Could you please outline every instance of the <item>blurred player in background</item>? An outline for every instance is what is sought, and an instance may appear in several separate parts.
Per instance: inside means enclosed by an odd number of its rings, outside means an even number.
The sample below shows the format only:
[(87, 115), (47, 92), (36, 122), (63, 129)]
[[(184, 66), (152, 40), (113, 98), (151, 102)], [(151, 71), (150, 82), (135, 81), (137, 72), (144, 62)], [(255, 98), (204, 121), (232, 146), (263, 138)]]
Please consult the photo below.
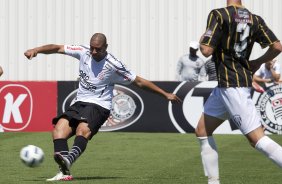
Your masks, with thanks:
[(266, 83), (270, 83), (270, 85), (273, 85), (273, 83), (277, 84), (282, 81), (280, 81), (280, 66), (277, 62), (276, 64), (276, 60), (272, 60), (262, 64), (258, 70), (257, 70), (253, 76), (253, 84), (252, 82), (253, 87), (256, 91), (261, 93), (265, 92), (265, 90), (269, 85)]
[[(227, 7), (213, 10), (210, 13), (207, 20), (207, 28), (200, 41), (200, 50), (205, 57), (214, 56), (218, 73), (218, 85), (212, 92), (204, 106), (204, 111), (199, 121), (195, 131), (200, 143), (201, 153), (204, 170), (210, 184), (220, 184), (219, 176), (218, 155), (216, 144), (212, 136), (215, 129), (223, 123), (227, 119), (231, 119), (248, 139), (251, 145), (264, 154), (275, 163), (282, 168), (282, 147), (265, 135), (260, 122), (260, 116), (258, 115), (250, 94), (252, 83), (252, 73), (258, 69), (261, 64), (267, 61), (272, 60), (282, 51), (282, 47), (279, 41), (273, 33), (267, 26), (261, 17), (253, 14), (241, 4), (241, 0), (227, 0)], [(254, 42), (259, 43), (263, 48), (269, 47), (265, 54), (253, 61), (248, 61)]]
[(280, 68), (280, 64), (277, 63), (276, 60), (271, 60), (267, 62), (262, 64), (258, 70), (257, 70), (253, 76), (253, 81), (259, 83), (272, 83), (270, 82), (278, 83), (280, 79), (280, 72), (281, 74)]
[[(55, 127), (53, 131), (54, 155), (55, 160), (59, 166), (60, 170), (56, 176), (46, 180), (48, 181), (65, 180), (72, 180), (73, 178), (70, 172), (70, 167), (79, 156), (85, 151), (88, 141), (97, 133), (99, 129), (109, 116), (110, 112), (114, 86), (115, 83), (127, 84), (127, 85), (132, 83), (137, 86), (159, 94), (163, 96), (168, 100), (174, 102), (180, 102), (181, 100), (175, 95), (171, 93), (168, 93), (149, 81), (138, 76), (133, 72), (127, 69), (123, 63), (111, 54), (107, 52), (107, 40), (105, 35), (101, 33), (95, 33), (90, 40), (90, 44), (85, 46), (71, 45), (58, 45), (52, 44), (43, 46), (28, 50), (24, 53), (27, 58), (31, 59), (39, 53), (46, 54), (51, 54), (56, 53), (65, 54), (74, 57), (79, 60), (79, 70), (80, 76), (79, 83), (79, 87), (76, 98), (76, 102), (71, 106), (61, 115), (53, 119), (53, 123)], [(72, 135), (76, 135), (72, 149), (69, 150), (67, 141)]]

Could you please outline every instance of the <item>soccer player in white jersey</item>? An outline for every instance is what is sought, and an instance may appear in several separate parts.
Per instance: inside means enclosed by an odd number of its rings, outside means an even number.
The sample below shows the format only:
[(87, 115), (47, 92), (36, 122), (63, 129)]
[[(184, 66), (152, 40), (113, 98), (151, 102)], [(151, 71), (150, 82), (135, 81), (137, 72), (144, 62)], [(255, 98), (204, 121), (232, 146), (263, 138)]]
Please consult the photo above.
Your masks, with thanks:
[[(129, 84), (133, 83), (141, 88), (148, 89), (163, 96), (168, 100), (174, 102), (181, 102), (181, 100), (174, 94), (166, 92), (151, 82), (138, 76), (133, 72), (127, 69), (123, 63), (111, 54), (107, 52), (107, 40), (105, 35), (101, 33), (95, 33), (90, 40), (90, 45), (83, 46), (73, 45), (60, 45), (50, 44), (28, 50), (24, 53), (27, 58), (31, 59), (39, 53), (44, 54), (48, 54), (59, 53), (68, 55), (77, 58), (79, 61), (79, 73), (80, 77), (79, 82), (79, 88), (77, 93), (76, 102), (71, 106), (61, 115), (53, 119), (53, 123), (55, 127), (52, 134), (53, 135), (54, 151), (54, 158), (59, 166), (60, 170), (56, 176), (46, 180), (48, 181), (65, 180), (72, 180), (73, 178), (70, 172), (70, 167), (79, 156), (83, 153), (86, 148), (88, 141), (97, 133), (99, 129), (109, 116), (111, 107), (111, 102), (113, 94), (114, 84), (118, 83), (125, 84)], [(67, 139), (74, 135), (76, 135), (72, 149), (68, 149)]]

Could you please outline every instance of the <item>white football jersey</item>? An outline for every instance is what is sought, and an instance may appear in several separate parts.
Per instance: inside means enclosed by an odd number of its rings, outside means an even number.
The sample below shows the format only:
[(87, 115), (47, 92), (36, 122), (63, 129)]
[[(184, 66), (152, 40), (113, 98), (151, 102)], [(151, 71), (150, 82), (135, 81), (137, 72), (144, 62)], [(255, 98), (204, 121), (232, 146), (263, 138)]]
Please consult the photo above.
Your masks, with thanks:
[(79, 101), (93, 103), (97, 104), (107, 109), (111, 109), (111, 105), (113, 94), (114, 84), (118, 83), (127, 85), (134, 81), (136, 77), (136, 74), (126, 68), (126, 66), (119, 60), (109, 53), (107, 55), (103, 60), (98, 62), (93, 59), (90, 53), (90, 46), (74, 45), (64, 45), (65, 54), (77, 58), (79, 61), (79, 86), (76, 99), (75, 101)]

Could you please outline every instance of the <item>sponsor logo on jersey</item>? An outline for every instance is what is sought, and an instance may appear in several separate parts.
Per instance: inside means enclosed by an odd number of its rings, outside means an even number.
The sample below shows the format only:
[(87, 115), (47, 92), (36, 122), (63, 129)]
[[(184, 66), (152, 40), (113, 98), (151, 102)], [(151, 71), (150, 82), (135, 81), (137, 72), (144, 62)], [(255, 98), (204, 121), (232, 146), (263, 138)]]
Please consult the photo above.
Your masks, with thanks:
[(4, 130), (13, 131), (20, 131), (26, 128), (30, 123), (32, 115), (33, 109), (33, 99), (30, 91), (26, 86), (18, 84), (7, 84), (9, 85), (4, 85), (0, 90), (0, 103), (2, 108), (0, 110), (1, 118), (0, 123), (1, 131), (6, 131)]
[(213, 33), (211, 29), (207, 29), (204, 35), (206, 37), (212, 37)]
[(255, 105), (256, 105), (257, 110), (260, 115), (262, 119), (262, 124), (265, 126), (266, 130), (272, 133), (282, 134), (282, 85), (274, 85), (267, 88), (264, 93), (260, 93)]
[(245, 9), (238, 9), (238, 10), (237, 14), (234, 15), (235, 21), (235, 22), (240, 23), (250, 23), (252, 22), (250, 17), (250, 13)]
[[(137, 121), (141, 116), (143, 114), (144, 106), (143, 101), (139, 95), (134, 91), (124, 86), (119, 85), (115, 85), (114, 92), (113, 90), (114, 95), (112, 99), (112, 107), (110, 115), (108, 119), (103, 125), (100, 129), (99, 131), (110, 131), (119, 130), (127, 127), (131, 125)], [(75, 101), (77, 90), (75, 90), (69, 94), (64, 101), (62, 105), (62, 110), (64, 113), (66, 109), (75, 102)]]
[(69, 50), (81, 50), (79, 51), (83, 50), (81, 47), (77, 46), (67, 46), (66, 48)]
[(81, 70), (80, 71), (80, 75), (79, 73), (80, 81), (79, 79), (80, 84), (83, 88), (92, 92), (95, 93), (95, 92), (97, 88), (95, 85), (89, 82), (89, 77), (86, 73)]

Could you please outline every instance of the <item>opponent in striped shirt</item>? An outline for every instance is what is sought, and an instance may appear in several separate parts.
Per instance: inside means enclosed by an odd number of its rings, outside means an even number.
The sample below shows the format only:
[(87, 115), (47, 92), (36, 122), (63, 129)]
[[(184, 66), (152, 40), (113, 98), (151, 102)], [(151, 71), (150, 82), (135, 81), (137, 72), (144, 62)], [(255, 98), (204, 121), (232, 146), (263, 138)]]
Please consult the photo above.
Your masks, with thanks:
[[(282, 167), (282, 147), (265, 135), (261, 123), (261, 119), (257, 112), (250, 93), (252, 84), (252, 74), (261, 64), (274, 58), (282, 51), (282, 47), (279, 41), (260, 16), (252, 14), (249, 10), (242, 5), (241, 0), (227, 0), (227, 7), (213, 10), (210, 13), (207, 20), (207, 28), (201, 39), (201, 44), (200, 49), (203, 55), (207, 57), (213, 55), (218, 73), (218, 86), (212, 92), (204, 106), (204, 111), (199, 121), (195, 132), (200, 141), (201, 153), (205, 174), (208, 178), (208, 183), (219, 184), (218, 154), (215, 142), (212, 136), (215, 129), (228, 119), (235, 123), (236, 125), (247, 138), (252, 146), (260, 151), (280, 167)], [(269, 47), (266, 53), (254, 61), (249, 61), (249, 57), (255, 42), (259, 43), (264, 48)]]

